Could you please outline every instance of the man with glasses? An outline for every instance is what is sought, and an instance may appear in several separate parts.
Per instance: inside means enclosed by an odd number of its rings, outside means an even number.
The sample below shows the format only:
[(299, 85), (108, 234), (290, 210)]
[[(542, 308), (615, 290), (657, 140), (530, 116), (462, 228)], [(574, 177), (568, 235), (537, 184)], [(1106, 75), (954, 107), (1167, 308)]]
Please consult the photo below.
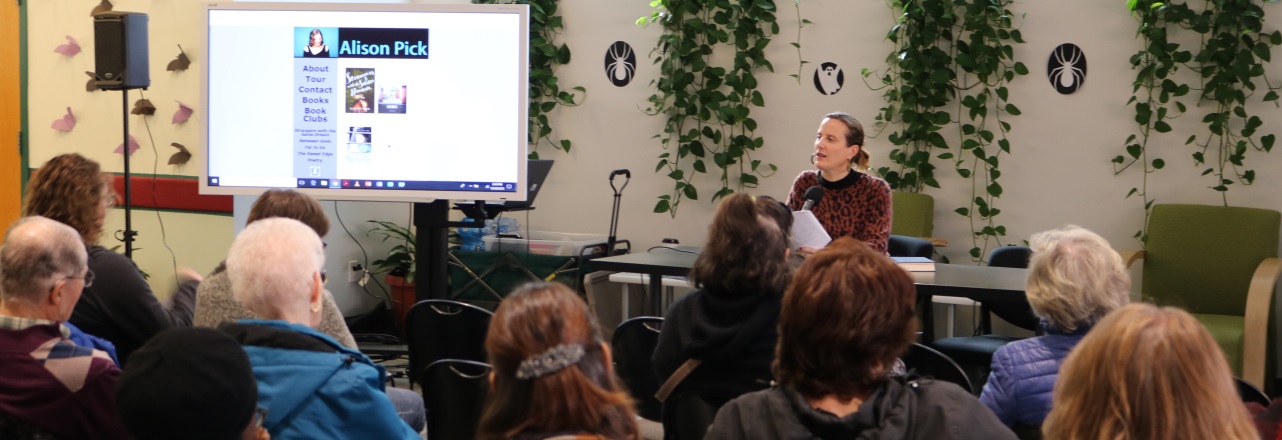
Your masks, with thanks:
[(25, 432), (41, 432), (59, 438), (112, 439), (128, 438), (116, 414), (115, 390), (121, 371), (106, 352), (78, 344), (72, 338), (74, 330), (63, 323), (71, 316), (85, 286), (92, 283), (93, 276), (87, 266), (87, 253), (78, 233), (70, 227), (44, 217), (26, 217), (14, 223), (0, 248), (0, 419), (5, 419), (3, 425)]

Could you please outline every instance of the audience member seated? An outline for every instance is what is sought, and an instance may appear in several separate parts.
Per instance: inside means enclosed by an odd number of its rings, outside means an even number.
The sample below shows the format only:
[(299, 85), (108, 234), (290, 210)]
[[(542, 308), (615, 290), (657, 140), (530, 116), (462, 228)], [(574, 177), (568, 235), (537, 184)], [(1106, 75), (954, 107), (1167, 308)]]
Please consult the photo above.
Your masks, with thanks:
[[(312, 228), (318, 236), (324, 237), (329, 229), (329, 223), (320, 204), (313, 198), (297, 191), (285, 189), (272, 189), (263, 193), (252, 206), (249, 213), (247, 223), (252, 223), (265, 218), (280, 217), (295, 219)], [(219, 264), (204, 280), (197, 290), (195, 310), (194, 325), (204, 327), (216, 327), (223, 322), (256, 317), (233, 297), (225, 263)], [(324, 290), (322, 318), (316, 330), (329, 336), (350, 348), (358, 348), (329, 290)]]
[(114, 344), (121, 364), (127, 363), (129, 355), (152, 336), (168, 328), (190, 326), (193, 313), (195, 291), (201, 277), (188, 269), (179, 273), (182, 280), (171, 299), (173, 305), (165, 306), (156, 297), (134, 263), (123, 255), (97, 245), (108, 208), (114, 199), (109, 176), (102, 172), (98, 164), (77, 154), (64, 154), (50, 159), (33, 174), (28, 182), (25, 215), (39, 215), (61, 222), (75, 229), (88, 249), (88, 266), (98, 277), (93, 285), (86, 289), (70, 320), (75, 325), (89, 334), (106, 339)]
[(791, 227), (791, 212), (774, 198), (737, 193), (723, 200), (709, 229), (709, 239), (691, 270), (690, 279), (699, 289), (676, 302), (667, 313), (652, 361), (660, 383), (666, 382), (685, 362), (694, 361), (698, 364), (671, 392), (673, 397), (686, 393), (698, 394), (712, 406), (717, 407), (742, 394), (767, 388), (774, 379), (771, 369), (777, 338), (777, 323), (781, 299), (792, 273), (788, 263), (789, 241), (787, 235)]
[[(225, 264), (234, 297), (263, 320), (244, 320), (220, 326), (242, 345), (249, 357), (258, 383), (259, 405), (267, 410), (264, 426), (275, 440), (332, 438), (419, 439), (416, 430), (402, 421), (384, 389), (384, 370), (362, 354), (313, 329), (321, 321), (323, 297), (321, 271), (324, 261), (323, 244), (312, 229), (294, 219), (270, 218), (249, 224), (234, 240)], [(424, 418), (420, 399), (418, 418)]]
[[(216, 327), (224, 322), (258, 318), (234, 297), (224, 261), (206, 277), (197, 290), (194, 326)], [(329, 223), (320, 204), (311, 197), (293, 190), (272, 189), (265, 192), (252, 206), (247, 220), (249, 224), (267, 218), (279, 217), (295, 219), (310, 227), (321, 238), (328, 232)], [(315, 330), (329, 336), (349, 348), (359, 349), (329, 290), (323, 290), (322, 318)], [(421, 431), (426, 427), (425, 413), (421, 395), (411, 390), (389, 387), (386, 391), (402, 417), (411, 427)]]
[(909, 275), (888, 258), (851, 237), (842, 237), (806, 259), (797, 271), (783, 299), (779, 323), (779, 340), (775, 371), (780, 383), (772, 388), (743, 395), (722, 407), (706, 437), (712, 439), (790, 439), (809, 438), (832, 439), (874, 438), (881, 439), (1014, 439), (1015, 435), (969, 392), (951, 383), (888, 374), (891, 366), (915, 339), (915, 287)]
[(66, 225), (42, 217), (27, 217), (16, 222), (6, 236), (0, 251), (0, 399), (0, 411), (21, 423), (59, 438), (78, 439), (126, 439), (128, 435), (117, 417), (115, 393), (120, 371), (105, 352), (77, 345), (69, 339), (72, 330), (60, 324), (70, 317), (84, 289), (93, 283), (94, 275), (87, 265), (88, 256), (77, 232)]
[(170, 329), (155, 336), (134, 353), (120, 380), (117, 398), (120, 418), (136, 440), (165, 440), (172, 439), (199, 440), (269, 440), (270, 436), (262, 424), (265, 413), (257, 408), (258, 392), (248, 357), (238, 343), (229, 336), (216, 330), (203, 328)]
[(1030, 239), (1032, 255), (1028, 271), (1027, 296), (1034, 313), (1042, 319), (1043, 336), (1016, 341), (999, 348), (993, 355), (991, 373), (979, 398), (1008, 426), (1039, 426), (1051, 409), (1051, 396), (1061, 364), (1073, 348), (1090, 330), (1093, 324), (1112, 311), (1127, 304), (1129, 300), (1130, 278), (1119, 254), (1112, 249), (1107, 241), (1093, 232), (1074, 226), (1035, 234)]
[(639, 439), (636, 417), (628, 394), (621, 389), (614, 375), (609, 347), (601, 338), (599, 330), (585, 302), (566, 286), (554, 283), (535, 283), (518, 288), (500, 304), (490, 324), (485, 345), (492, 367), (491, 380), (492, 388), (487, 397), (476, 437), (484, 440), (513, 439), (527, 440), (548, 439)]
[(1109, 314), (1082, 340), (1065, 361), (1055, 388), (1053, 406), (1043, 426), (1044, 439), (1258, 439), (1258, 434), (1235, 388), (1230, 368), (1212, 336), (1194, 317), (1180, 309), (1133, 303)]

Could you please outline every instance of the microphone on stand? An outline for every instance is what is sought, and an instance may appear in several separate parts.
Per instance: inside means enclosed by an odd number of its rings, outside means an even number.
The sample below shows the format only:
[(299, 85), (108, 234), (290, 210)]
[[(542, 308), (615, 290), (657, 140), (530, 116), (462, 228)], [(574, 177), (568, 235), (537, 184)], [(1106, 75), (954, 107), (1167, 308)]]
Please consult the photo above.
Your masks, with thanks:
[(806, 211), (810, 210), (821, 201), (824, 193), (822, 188), (818, 186), (812, 186), (805, 192), (803, 197), (805, 201), (801, 209), (802, 211)]

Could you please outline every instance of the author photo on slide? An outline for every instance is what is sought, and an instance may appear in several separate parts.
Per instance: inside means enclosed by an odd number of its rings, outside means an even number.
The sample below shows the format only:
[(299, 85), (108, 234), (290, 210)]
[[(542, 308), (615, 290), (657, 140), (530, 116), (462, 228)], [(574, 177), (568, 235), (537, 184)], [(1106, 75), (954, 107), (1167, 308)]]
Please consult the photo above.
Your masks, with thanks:
[(308, 58), (329, 58), (334, 56), (327, 43), (327, 36), (337, 38), (337, 28), (295, 28), (296, 40), (300, 49), (296, 56)]
[[(861, 123), (848, 113), (834, 112), (823, 117), (816, 135), (811, 161), (817, 170), (806, 170), (796, 177), (788, 197), (789, 207), (794, 211), (802, 209), (805, 194), (810, 187), (817, 186), (823, 189), (823, 198), (810, 209), (821, 225), (834, 240), (840, 237), (849, 236), (864, 242), (878, 252), (886, 254), (891, 227), (892, 209), (890, 187), (886, 181), (868, 173), (869, 153), (864, 150), (865, 133)], [(797, 251), (802, 254), (813, 253), (814, 249), (803, 247)]]

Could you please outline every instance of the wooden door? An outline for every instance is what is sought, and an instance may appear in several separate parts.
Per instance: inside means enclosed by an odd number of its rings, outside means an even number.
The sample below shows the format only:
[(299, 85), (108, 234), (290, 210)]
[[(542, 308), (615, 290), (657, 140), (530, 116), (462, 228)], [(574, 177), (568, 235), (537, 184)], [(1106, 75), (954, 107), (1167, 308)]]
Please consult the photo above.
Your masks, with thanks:
[(19, 132), (21, 128), (20, 62), (19, 7), (16, 1), (0, 1), (0, 228), (4, 229), (19, 216), (21, 199), (21, 175), (22, 167), (19, 141)]

